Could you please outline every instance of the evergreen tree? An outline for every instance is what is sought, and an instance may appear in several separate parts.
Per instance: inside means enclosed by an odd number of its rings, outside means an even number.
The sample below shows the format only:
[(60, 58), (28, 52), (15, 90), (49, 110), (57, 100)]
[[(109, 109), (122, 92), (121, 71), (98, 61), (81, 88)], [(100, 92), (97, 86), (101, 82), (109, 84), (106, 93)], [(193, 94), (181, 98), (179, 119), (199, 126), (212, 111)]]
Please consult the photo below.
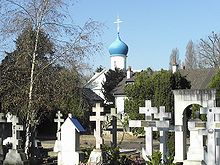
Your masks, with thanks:
[(133, 119), (139, 119), (144, 115), (139, 115), (139, 107), (141, 107), (145, 106), (144, 104), (145, 100), (152, 100), (152, 106), (158, 107), (160, 106), (164, 106), (166, 107), (166, 111), (173, 112), (174, 108), (174, 100), (172, 90), (179, 89), (186, 89), (190, 88), (190, 84), (184, 77), (183, 78), (179, 72), (174, 73), (174, 74), (169, 71), (162, 70), (158, 72), (152, 72), (149, 68), (148, 70), (138, 73), (136, 77), (135, 76), (135, 80), (134, 84), (129, 84), (125, 87), (125, 91), (126, 95), (128, 98), (125, 102), (125, 112), (128, 113), (130, 118)]
[(114, 69), (116, 70), (112, 70), (110, 69), (105, 75), (106, 80), (103, 84), (102, 82), (103, 91), (102, 91), (105, 98), (108, 102), (112, 102), (113, 103), (115, 102), (114, 97), (112, 91), (125, 76), (125, 72), (124, 71), (117, 68)]
[[(65, 68), (58, 65), (53, 65), (50, 60), (53, 55), (53, 44), (45, 33), (41, 31), (39, 37), (39, 45), (37, 52), (35, 67), (35, 76), (33, 90), (32, 113), (33, 117), (36, 121), (31, 126), (31, 133), (35, 132), (36, 127), (36, 123), (40, 123), (45, 116), (48, 120), (57, 110), (61, 110), (63, 114), (72, 113), (76, 117), (84, 124), (88, 124), (88, 103), (83, 98), (82, 90), (80, 89), (81, 79), (79, 74), (76, 69)], [(35, 32), (30, 28), (24, 30), (22, 34), (15, 40), (16, 48), (12, 53), (7, 53), (5, 58), (0, 65), (0, 99), (2, 103), (2, 111), (9, 112), (19, 116), (25, 125), (27, 121), (27, 116), (31, 114), (27, 107), (29, 101), (28, 96), (30, 80), (31, 61), (31, 57), (30, 55), (33, 50)]]
[[(31, 54), (33, 50), (34, 44), (34, 40), (35, 32), (30, 29), (32, 28), (26, 28), (22, 33), (15, 42), (16, 44), (16, 50), (10, 53), (6, 52), (6, 56), (0, 65), (0, 69), (2, 74), (0, 75), (1, 83), (0, 91), (2, 99), (2, 107), (4, 111), (10, 111), (26, 119), (27, 112), (28, 96), (28, 91), (30, 80)], [(35, 96), (34, 104), (34, 108), (38, 109), (43, 104), (49, 99), (41, 94), (44, 93), (50, 95), (51, 91), (50, 91), (49, 87), (52, 82), (51, 79), (55, 79), (50, 74), (54, 73), (56, 68), (54, 68), (51, 66), (47, 68), (44, 72), (41, 72), (42, 68), (49, 64), (49, 57), (53, 55), (53, 44), (47, 37), (42, 30), (39, 34), (39, 46), (37, 50), (36, 67), (36, 77), (34, 81), (35, 86), (34, 90)]]
[(220, 105), (220, 70), (218, 70), (217, 74), (213, 77), (211, 81), (208, 85), (209, 88), (216, 89), (216, 93), (217, 91), (216, 96), (216, 100), (218, 108)]

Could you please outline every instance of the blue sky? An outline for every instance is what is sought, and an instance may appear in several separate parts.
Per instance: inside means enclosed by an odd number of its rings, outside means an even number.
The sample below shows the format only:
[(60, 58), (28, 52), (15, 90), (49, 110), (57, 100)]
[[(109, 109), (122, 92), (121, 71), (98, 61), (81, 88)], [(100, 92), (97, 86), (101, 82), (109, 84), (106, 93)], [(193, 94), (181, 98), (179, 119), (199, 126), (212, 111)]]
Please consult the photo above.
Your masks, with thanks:
[(159, 70), (162, 68), (167, 69), (169, 66), (169, 58), (173, 48), (178, 48), (180, 53), (180, 59), (184, 62), (185, 54), (185, 49), (189, 39), (196, 43), (198, 42), (200, 38), (206, 38), (213, 31), (220, 33), (220, 0), (214, 0), (210, 1), (206, 0), (141, 0), (134, 1), (130, 0), (81, 0), (73, 6), (72, 9), (73, 18), (77, 24), (81, 24), (89, 18), (92, 18), (100, 22), (104, 23), (107, 28), (104, 29), (104, 33), (102, 37), (102, 41), (104, 44), (104, 49), (102, 54), (97, 54), (90, 62), (95, 68), (100, 65), (110, 69), (110, 57), (108, 51), (108, 46), (115, 40), (117, 31), (116, 26), (113, 22), (116, 20), (118, 14), (123, 23), (120, 24), (120, 34), (121, 38), (129, 47), (127, 65), (132, 66), (133, 69), (146, 69), (148, 66), (155, 70)]

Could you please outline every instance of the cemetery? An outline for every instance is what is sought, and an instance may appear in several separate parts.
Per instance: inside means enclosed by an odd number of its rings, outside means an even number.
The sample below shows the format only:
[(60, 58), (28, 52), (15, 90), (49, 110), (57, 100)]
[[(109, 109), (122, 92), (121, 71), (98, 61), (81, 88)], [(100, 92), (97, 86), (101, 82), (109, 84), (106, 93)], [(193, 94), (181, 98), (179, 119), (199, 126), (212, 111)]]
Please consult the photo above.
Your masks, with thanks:
[[(67, 118), (63, 118), (62, 112), (58, 111), (54, 120), (57, 125), (56, 141), (53, 142), (53, 152), (57, 156), (54, 160), (45, 164), (71, 165), (86, 164), (90, 165), (101, 164), (113, 164), (128, 162), (135, 164), (146, 164), (154, 158), (152, 156), (156, 153), (161, 153), (161, 162), (168, 162), (170, 152), (167, 144), (168, 134), (173, 133), (176, 135), (174, 140), (175, 146), (173, 163), (188, 165), (200, 165), (205, 164), (217, 165), (220, 160), (219, 154), (220, 150), (218, 134), (220, 126), (220, 107), (215, 106), (216, 90), (186, 90), (174, 90), (175, 106), (175, 114), (174, 125), (171, 125), (171, 113), (166, 112), (166, 107), (162, 106), (158, 108), (152, 106), (151, 100), (145, 100), (145, 107), (139, 107), (139, 113), (146, 117), (144, 120), (129, 120), (129, 127), (134, 128), (144, 128), (144, 137), (138, 140), (143, 141), (136, 144), (133, 149), (129, 146), (135, 138), (128, 140), (126, 145), (122, 147), (118, 144), (117, 135), (122, 133), (122, 130), (117, 128), (118, 125), (117, 120), (119, 119), (114, 108), (111, 109), (111, 113), (104, 115), (104, 108), (100, 103), (96, 103), (96, 106), (92, 108), (93, 115), (90, 118), (90, 122), (95, 122), (94, 136), (91, 140), (87, 139), (87, 146), (90, 152), (86, 154), (82, 146), (82, 140), (80, 137), (85, 130), (78, 120), (72, 114), (68, 114)], [(9, 113), (5, 115), (1, 112), (1, 163), (5, 165), (10, 164), (31, 164), (25, 155), (22, 145), (22, 140), (20, 134), (24, 129), (23, 125), (20, 125), (18, 117)], [(183, 117), (185, 108), (192, 104), (197, 104), (201, 105), (200, 110), (196, 112), (195, 118), (187, 121)], [(8, 124), (11, 125), (11, 130), (9, 143), (11, 144), (7, 151), (4, 148), (3, 141), (8, 138), (3, 127)], [(103, 133), (107, 130), (109, 130), (110, 143), (105, 141), (104, 137), (108, 137)], [(156, 143), (153, 137), (153, 132), (158, 132), (159, 136)], [(110, 122), (109, 129), (103, 129), (104, 122)], [(206, 114), (206, 122), (199, 118), (201, 114)], [(188, 137), (186, 128), (190, 132)], [(135, 135), (130, 132), (131, 137)]]
[[(121, 39), (120, 26), (122, 22), (118, 16), (115, 22), (117, 29), (116, 37), (108, 49), (110, 57), (110, 70), (100, 67), (92, 74), (84, 77), (84, 69), (91, 69), (84, 61), (86, 57), (96, 53), (101, 49), (102, 43), (96, 42), (96, 38), (100, 36), (99, 28), (100, 24), (91, 20), (82, 27), (78, 26), (62, 25), (65, 14), (60, 13), (62, 4), (58, 1), (42, 1), (42, 5), (34, 2), (26, 5), (32, 9), (27, 9), (20, 4), (7, 0), (7, 4), (13, 4), (14, 8), (10, 6), (12, 16), (19, 18), (21, 13), (28, 17), (23, 20), (9, 19), (5, 15), (6, 26), (12, 23), (23, 23), (18, 28), (22, 29), (13, 41), (15, 45), (12, 52), (5, 51), (5, 57), (0, 64), (0, 165), (146, 165), (220, 165), (220, 72), (218, 62), (214, 63), (212, 68), (203, 67), (199, 68), (180, 66), (177, 52), (171, 55), (170, 62), (170, 69), (153, 70), (149, 67), (142, 70), (134, 70), (131, 66), (127, 66), (128, 51), (130, 47)], [(220, 39), (214, 32), (210, 39), (212, 44), (219, 48)], [(212, 48), (202, 40), (203, 48)], [(68, 35), (57, 34), (58, 30)], [(11, 32), (11, 28), (0, 31)], [(219, 49), (213, 51), (220, 53)], [(208, 63), (205, 58), (204, 65)], [(33, 26), (31, 22), (37, 22)], [(46, 32), (44, 28), (48, 28)]]
[[(45, 117), (48, 121), (40, 123), (33, 116), (37, 114), (34, 110), (27, 113), (27, 121), (22, 121), (16, 113), (0, 113), (0, 165), (37, 165), (46, 164), (50, 165), (54, 164), (61, 165), (101, 165), (99, 164), (125, 165), (129, 164), (138, 165), (148, 164), (157, 165), (163, 164), (170, 165), (176, 164), (191, 165), (218, 165), (220, 161), (220, 108), (217, 103), (219, 98), (217, 89), (205, 88), (208, 82), (204, 82), (200, 77), (193, 76), (196, 72), (194, 71), (184, 70), (179, 69), (174, 56), (173, 61), (172, 71), (160, 71), (153, 73), (151, 69), (134, 74), (130, 66), (125, 76), (120, 79), (110, 92), (114, 100), (107, 100), (106, 93), (102, 92), (106, 76), (110, 71), (104, 70), (94, 75), (77, 94), (77, 98), (82, 93), (83, 99), (87, 101), (86, 108), (79, 107), (85, 112), (80, 116), (78, 111), (55, 110), (49, 118)], [(118, 71), (116, 68), (122, 69), (124, 75), (126, 68), (126, 62), (128, 47), (120, 38), (119, 33), (119, 27), (120, 19), (118, 18), (116, 22), (118, 31), (116, 40), (110, 46), (109, 51), (111, 55), (111, 67), (113, 73)], [(146, 84), (142, 84), (133, 98), (127, 94), (135, 89), (130, 87), (135, 87), (135, 74), (143, 74), (146, 81), (154, 81), (154, 83), (148, 83), (150, 92), (152, 87), (155, 90), (159, 85), (159, 91), (156, 91), (151, 98), (143, 100), (141, 91), (148, 87)], [(212, 69), (207, 71), (203, 71), (204, 80), (210, 79), (216, 74), (216, 70)], [(47, 135), (39, 140), (38, 131), (38, 126), (45, 127)], [(171, 80), (175, 80), (174, 84), (161, 81), (161, 75), (170, 75)], [(175, 87), (176, 82), (180, 84), (183, 82), (183, 86)], [(82, 100), (77, 100), (72, 106), (76, 104)], [(164, 100), (158, 104), (157, 100)], [(154, 80), (158, 77), (159, 83)], [(160, 86), (167, 85), (165, 89)], [(188, 81), (184, 78), (188, 76)], [(110, 77), (109, 81), (114, 81)], [(127, 109), (127, 105), (132, 105)], [(163, 90), (166, 91), (164, 96)], [(130, 104), (126, 101), (131, 101)]]

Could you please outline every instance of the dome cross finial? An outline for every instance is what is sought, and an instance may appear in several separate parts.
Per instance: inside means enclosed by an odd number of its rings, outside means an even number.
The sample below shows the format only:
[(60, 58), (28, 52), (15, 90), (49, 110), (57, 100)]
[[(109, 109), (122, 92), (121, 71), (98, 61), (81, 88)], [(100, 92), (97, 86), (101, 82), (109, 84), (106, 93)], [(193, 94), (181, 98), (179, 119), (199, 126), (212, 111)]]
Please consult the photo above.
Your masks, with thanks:
[(116, 21), (113, 23), (117, 24), (117, 31), (119, 34), (120, 27), (120, 23), (124, 22), (120, 20), (119, 16), (118, 16)]

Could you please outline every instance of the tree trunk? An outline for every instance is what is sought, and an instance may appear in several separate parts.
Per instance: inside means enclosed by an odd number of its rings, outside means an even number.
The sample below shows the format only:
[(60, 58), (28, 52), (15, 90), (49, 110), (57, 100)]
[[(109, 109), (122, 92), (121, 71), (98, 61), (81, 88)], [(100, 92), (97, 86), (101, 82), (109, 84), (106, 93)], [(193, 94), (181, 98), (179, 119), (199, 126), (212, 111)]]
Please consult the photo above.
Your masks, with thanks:
[(31, 135), (31, 124), (35, 124), (34, 122), (36, 111), (35, 113), (33, 109), (32, 108), (32, 95), (33, 91), (34, 77), (35, 62), (36, 62), (37, 51), (39, 35), (40, 28), (38, 27), (37, 26), (36, 33), (35, 44), (34, 51), (32, 55), (32, 64), (31, 68), (30, 83), (29, 93), (28, 110), (27, 116), (26, 131), (26, 136), (25, 149), (25, 153), (28, 158), (29, 156), (30, 139)]

